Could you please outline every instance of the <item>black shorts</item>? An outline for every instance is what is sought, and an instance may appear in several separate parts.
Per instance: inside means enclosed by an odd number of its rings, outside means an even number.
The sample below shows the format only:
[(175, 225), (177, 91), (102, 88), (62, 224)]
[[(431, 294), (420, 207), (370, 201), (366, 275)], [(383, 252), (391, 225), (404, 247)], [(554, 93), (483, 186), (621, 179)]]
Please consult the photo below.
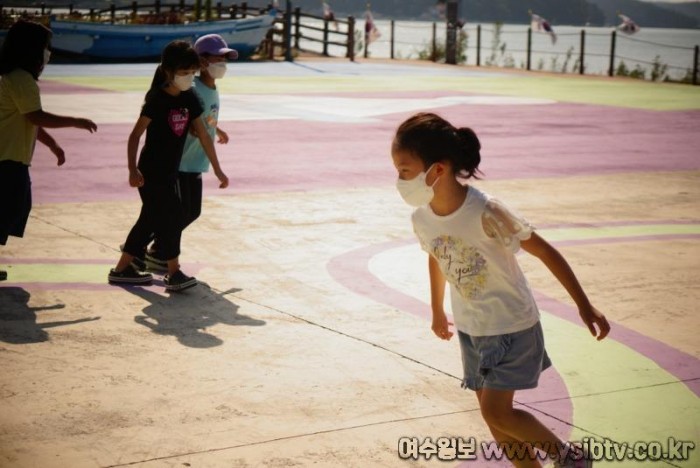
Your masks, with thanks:
[(32, 206), (31, 189), (31, 182), (29, 174), (29, 166), (19, 162), (6, 160), (0, 162), (0, 245), (5, 245), (9, 236), (23, 237), (25, 229)]

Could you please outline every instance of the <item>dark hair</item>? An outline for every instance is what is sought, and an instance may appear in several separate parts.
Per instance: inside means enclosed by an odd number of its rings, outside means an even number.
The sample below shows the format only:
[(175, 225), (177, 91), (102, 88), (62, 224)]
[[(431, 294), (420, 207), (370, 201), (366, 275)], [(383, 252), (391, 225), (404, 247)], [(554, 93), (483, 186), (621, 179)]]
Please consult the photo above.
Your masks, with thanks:
[(42, 69), (44, 57), (43, 52), (49, 45), (52, 33), (49, 29), (41, 24), (31, 21), (20, 19), (12, 25), (8, 31), (0, 51), (0, 75), (4, 75), (18, 68), (23, 69), (32, 75), (36, 81)]
[(467, 127), (457, 128), (439, 116), (433, 113), (417, 113), (402, 123), (397, 130), (393, 145), (394, 150), (407, 151), (417, 156), (427, 168), (434, 163), (447, 160), (451, 162), (456, 176), (467, 179), (472, 178), (478, 179), (477, 173), (481, 173), (478, 168), (481, 160), (480, 152), (481, 146), (478, 138), (473, 130)]
[(196, 68), (200, 68), (200, 60), (198, 55), (190, 43), (181, 40), (177, 40), (169, 43), (164, 49), (161, 55), (161, 62), (155, 72), (151, 85), (151, 89), (155, 88), (159, 88), (166, 84), (178, 70)]

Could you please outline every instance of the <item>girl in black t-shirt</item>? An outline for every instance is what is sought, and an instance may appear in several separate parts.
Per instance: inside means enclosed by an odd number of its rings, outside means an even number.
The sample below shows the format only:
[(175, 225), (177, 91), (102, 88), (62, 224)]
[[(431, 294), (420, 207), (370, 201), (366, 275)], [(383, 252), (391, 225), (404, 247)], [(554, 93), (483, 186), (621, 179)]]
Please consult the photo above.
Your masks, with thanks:
[[(153, 278), (151, 274), (139, 271), (132, 263), (135, 257), (144, 251), (154, 234), (159, 240), (159, 248), (168, 265), (168, 273), (163, 277), (166, 289), (172, 291), (184, 290), (197, 284), (196, 278), (186, 276), (179, 267), (180, 241), (182, 230), (182, 214), (179, 197), (178, 172), (184, 144), (190, 125), (194, 128), (210, 161), (221, 188), (228, 187), (228, 179), (221, 169), (213, 143), (204, 126), (201, 116), (203, 110), (197, 97), (191, 89), (195, 73), (200, 67), (200, 60), (194, 49), (185, 41), (173, 41), (164, 49), (158, 75), (162, 80), (155, 80), (147, 95), (140, 115), (128, 139), (129, 184), (138, 189), (143, 204), (138, 220), (131, 230), (122, 249), (122, 254), (115, 268), (111, 269), (108, 277), (109, 283), (132, 284), (150, 283)], [(146, 139), (137, 162), (136, 157), (140, 139), (145, 131)]]

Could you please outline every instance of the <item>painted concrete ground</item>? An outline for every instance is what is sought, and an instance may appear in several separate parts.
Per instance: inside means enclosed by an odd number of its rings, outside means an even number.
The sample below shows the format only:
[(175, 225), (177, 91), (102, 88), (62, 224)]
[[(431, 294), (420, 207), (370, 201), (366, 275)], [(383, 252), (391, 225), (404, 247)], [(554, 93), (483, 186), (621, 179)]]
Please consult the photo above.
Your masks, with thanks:
[[(553, 368), (543, 374), (539, 388), (516, 395), (518, 403), (539, 417), (563, 438), (614, 442), (621, 460), (601, 460), (598, 464), (620, 466), (700, 466), (698, 448), (682, 460), (678, 442), (700, 442), (699, 262), (700, 258), (700, 90), (692, 87), (410, 64), (326, 62), (235, 64), (222, 84), (222, 122), (232, 141), (217, 148), (233, 186), (220, 191), (209, 174), (203, 217), (183, 234), (183, 269), (206, 283), (184, 294), (166, 295), (159, 280), (148, 288), (117, 288), (106, 285), (106, 275), (139, 209), (138, 195), (126, 182), (126, 139), (136, 117), (154, 65), (50, 66), (41, 83), (45, 110), (92, 117), (100, 127), (95, 135), (69, 129), (52, 131), (67, 152), (68, 164), (58, 169), (46, 149), (38, 148), (32, 171), (35, 205), (25, 239), (12, 239), (0, 252), (0, 267), (9, 271), (10, 281), (0, 284), (0, 351), (5, 369), (0, 382), (0, 466), (78, 467), (380, 466), (509, 466), (478, 455), (476, 460), (425, 458), (400, 460), (399, 438), (459, 437), (490, 442), (473, 395), (458, 388), (461, 375), (458, 343), (435, 340), (430, 331), (426, 258), (412, 238), (408, 209), (395, 192), (389, 147), (395, 126), (416, 110), (434, 110), (456, 123), (473, 127), (482, 138), (485, 179), (474, 184), (518, 208), (568, 258), (594, 302), (614, 324), (610, 338), (598, 344), (580, 324), (570, 299), (543, 266), (525, 255), (519, 256), (537, 297)], [(643, 457), (643, 449), (672, 449), (663, 461)]]

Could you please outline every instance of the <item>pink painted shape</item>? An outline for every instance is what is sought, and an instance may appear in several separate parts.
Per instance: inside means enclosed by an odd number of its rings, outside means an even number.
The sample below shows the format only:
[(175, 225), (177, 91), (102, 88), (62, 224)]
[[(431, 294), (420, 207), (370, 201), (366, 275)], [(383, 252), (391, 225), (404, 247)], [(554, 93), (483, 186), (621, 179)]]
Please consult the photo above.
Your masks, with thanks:
[[(700, 111), (659, 112), (573, 104), (502, 106), (466, 105), (462, 104), (434, 110), (456, 124), (473, 126), (482, 141), (483, 170), (487, 179), (532, 178), (670, 170), (698, 170), (700, 166), (697, 150), (700, 145), (700, 136), (695, 124), (700, 118)], [(413, 112), (387, 115), (372, 123), (336, 123), (294, 120), (270, 121), (220, 122), (221, 127), (231, 135), (232, 145), (216, 145), (223, 167), (231, 178), (231, 189), (220, 191), (212, 174), (205, 176), (206, 195), (382, 186), (390, 186), (396, 177), (390, 158), (390, 146), (396, 126)], [(35, 202), (39, 203), (80, 202), (111, 200), (138, 200), (137, 190), (128, 187), (126, 167), (126, 142), (133, 124), (101, 124), (97, 133), (92, 135), (77, 129), (50, 130), (66, 150), (67, 164), (56, 169), (55, 158), (42, 145), (38, 145), (32, 169)], [(440, 93), (410, 93), (411, 97), (436, 97)], [(404, 97), (405, 92), (380, 97)], [(376, 97), (380, 95), (367, 93), (357, 96)]]
[[(106, 89), (76, 85), (49, 79), (41, 79), (38, 83), (42, 94), (98, 94), (112, 93), (116, 94), (116, 92)], [(95, 81), (100, 78), (95, 77)]]

